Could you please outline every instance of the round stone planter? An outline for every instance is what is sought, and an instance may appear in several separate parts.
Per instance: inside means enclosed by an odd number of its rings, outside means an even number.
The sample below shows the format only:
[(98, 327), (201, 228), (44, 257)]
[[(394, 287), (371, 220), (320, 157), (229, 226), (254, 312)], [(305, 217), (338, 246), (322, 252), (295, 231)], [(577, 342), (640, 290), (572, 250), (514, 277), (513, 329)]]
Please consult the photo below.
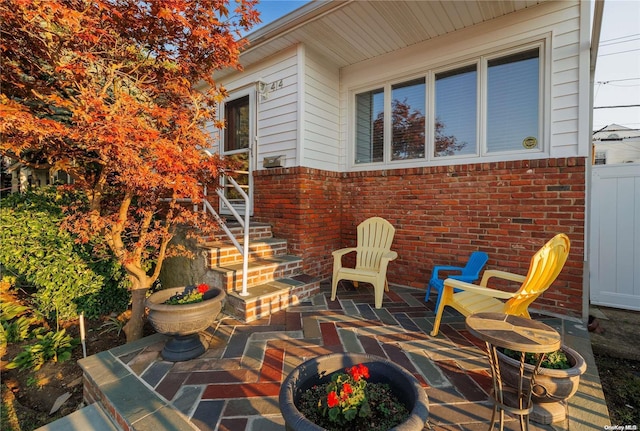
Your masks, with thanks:
[(183, 291), (185, 287), (178, 287), (158, 291), (147, 297), (145, 305), (149, 310), (148, 319), (157, 332), (172, 336), (170, 340), (166, 343), (162, 351), (162, 356), (166, 361), (176, 362), (189, 360), (200, 356), (206, 349), (198, 334), (212, 325), (222, 308), (223, 302), (226, 297), (226, 293), (221, 288), (211, 287), (204, 293), (202, 302), (187, 304), (169, 305), (163, 303), (172, 296)]
[(366, 381), (374, 383), (385, 383), (389, 384), (394, 394), (410, 411), (410, 415), (406, 421), (392, 428), (393, 431), (422, 431), (429, 415), (428, 400), (425, 392), (415, 377), (403, 368), (386, 359), (372, 355), (355, 353), (335, 353), (314, 358), (302, 363), (291, 372), (284, 381), (279, 391), (279, 406), (285, 421), (286, 431), (323, 431), (323, 428), (308, 420), (298, 409), (296, 405), (302, 394), (310, 387), (328, 382), (332, 373), (362, 363), (368, 367), (370, 376)]
[[(531, 421), (543, 424), (549, 424), (566, 419), (566, 400), (575, 394), (579, 386), (580, 376), (586, 372), (587, 367), (583, 357), (579, 353), (563, 344), (560, 349), (565, 352), (571, 366), (567, 369), (552, 369), (540, 367), (539, 372), (535, 379), (532, 394), (532, 398), (534, 409), (530, 416)], [(519, 368), (520, 362), (498, 351), (498, 356), (501, 375), (505, 385), (512, 387), (517, 387)], [(534, 366), (525, 363), (525, 374), (529, 375), (534, 371)], [(524, 386), (525, 391), (529, 389), (528, 381)]]
[[(572, 368), (566, 369), (550, 369), (541, 367), (535, 381), (532, 393), (532, 399), (534, 403), (542, 403), (563, 401), (574, 395), (578, 388), (580, 377), (586, 370), (586, 364), (583, 358), (579, 353), (563, 344), (560, 349), (565, 352)], [(519, 361), (511, 358), (498, 351), (500, 369), (502, 378), (506, 384), (512, 387), (517, 387), (519, 365)], [(535, 367), (525, 363), (525, 373), (532, 373)], [(528, 390), (528, 385), (524, 388)]]

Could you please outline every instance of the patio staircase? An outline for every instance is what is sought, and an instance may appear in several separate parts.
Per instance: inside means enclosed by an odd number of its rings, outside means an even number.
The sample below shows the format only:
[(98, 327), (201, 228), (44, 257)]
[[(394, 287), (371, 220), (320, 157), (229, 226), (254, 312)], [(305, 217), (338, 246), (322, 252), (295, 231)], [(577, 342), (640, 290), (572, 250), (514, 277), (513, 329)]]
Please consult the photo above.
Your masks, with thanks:
[[(316, 294), (320, 288), (320, 280), (303, 273), (302, 259), (287, 253), (287, 241), (273, 237), (270, 224), (251, 223), (249, 230), (249, 261), (247, 274), (243, 274), (242, 255), (230, 240), (218, 238), (205, 242), (199, 246), (206, 252), (205, 260), (208, 270), (207, 279), (217, 286), (221, 286), (228, 294), (224, 312), (245, 322), (249, 322), (266, 317), (277, 311), (285, 309), (290, 306), (299, 304), (301, 300)], [(228, 225), (230, 231), (242, 245), (244, 233), (241, 226)], [(242, 279), (245, 275), (247, 279), (247, 296), (242, 296)]]

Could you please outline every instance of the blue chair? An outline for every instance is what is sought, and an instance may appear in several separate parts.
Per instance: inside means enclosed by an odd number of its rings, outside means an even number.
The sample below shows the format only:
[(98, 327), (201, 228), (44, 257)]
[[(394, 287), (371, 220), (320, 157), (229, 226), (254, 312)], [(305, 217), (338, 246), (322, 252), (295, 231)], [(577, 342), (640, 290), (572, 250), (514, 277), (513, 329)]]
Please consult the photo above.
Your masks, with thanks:
[(464, 267), (452, 266), (435, 266), (426, 291), (425, 302), (428, 302), (430, 294), (432, 288), (436, 289), (438, 293), (438, 298), (436, 304), (435, 310), (438, 310), (441, 295), (444, 285), (444, 279), (437, 278), (439, 271), (458, 271), (460, 274), (449, 275), (445, 278), (450, 278), (470, 283), (476, 281), (479, 277), (480, 273), (488, 260), (487, 252), (475, 251), (471, 255), (467, 263)]

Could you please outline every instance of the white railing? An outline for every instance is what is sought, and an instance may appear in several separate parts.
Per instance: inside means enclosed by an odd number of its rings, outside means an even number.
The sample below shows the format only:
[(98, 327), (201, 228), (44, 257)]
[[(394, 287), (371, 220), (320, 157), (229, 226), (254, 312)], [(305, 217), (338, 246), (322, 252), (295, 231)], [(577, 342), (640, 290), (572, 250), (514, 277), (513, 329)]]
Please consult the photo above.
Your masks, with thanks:
[(240, 195), (244, 201), (244, 217), (242, 217), (226, 197), (223, 189), (215, 190), (220, 199), (226, 206), (243, 229), (243, 244), (241, 245), (223, 220), (207, 200), (203, 200), (204, 205), (204, 209), (212, 215), (241, 254), (243, 259), (242, 286), (241, 296), (247, 296), (247, 281), (249, 254), (249, 236), (250, 204), (249, 197), (246, 193), (237, 183), (233, 178), (225, 174), (228, 182)]

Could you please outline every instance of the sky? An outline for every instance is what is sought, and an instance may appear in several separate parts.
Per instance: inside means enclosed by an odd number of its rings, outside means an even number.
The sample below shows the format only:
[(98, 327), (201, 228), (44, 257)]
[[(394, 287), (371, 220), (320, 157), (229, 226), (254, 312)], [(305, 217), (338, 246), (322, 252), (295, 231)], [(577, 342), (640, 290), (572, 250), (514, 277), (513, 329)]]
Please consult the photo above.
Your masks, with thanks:
[(605, 5), (596, 70), (594, 90), (594, 108), (606, 106), (637, 105), (631, 108), (594, 109), (593, 122), (593, 129), (598, 130), (603, 127), (614, 123), (634, 129), (640, 129), (640, 82), (640, 0), (605, 0)]
[[(640, 129), (640, 0), (605, 0), (605, 5), (594, 87), (594, 106), (593, 129), (597, 130), (613, 123), (634, 129)], [(257, 7), (261, 14), (262, 24), (255, 26), (254, 30), (304, 5), (308, 1), (290, 0), (261, 0)], [(600, 108), (626, 105), (639, 105), (635, 107), (623, 108)]]

